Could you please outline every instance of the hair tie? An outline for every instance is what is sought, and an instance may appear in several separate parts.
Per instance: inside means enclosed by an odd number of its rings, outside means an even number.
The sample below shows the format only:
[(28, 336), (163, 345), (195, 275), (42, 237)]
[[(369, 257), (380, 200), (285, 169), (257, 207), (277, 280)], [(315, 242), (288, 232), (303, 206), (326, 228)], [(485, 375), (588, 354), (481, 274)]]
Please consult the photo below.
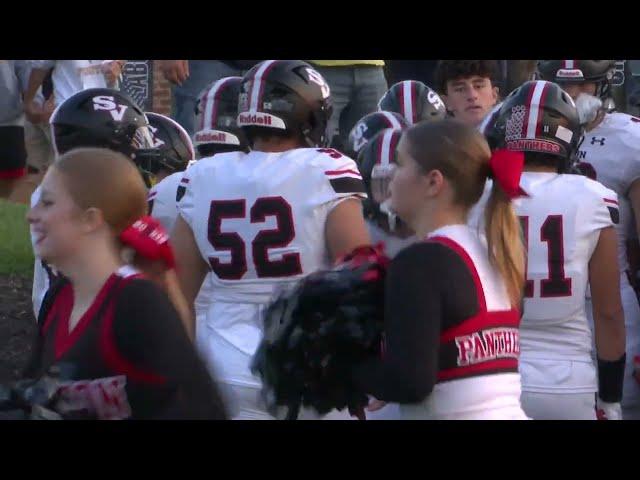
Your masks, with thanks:
[(165, 230), (159, 222), (154, 218), (150, 216), (143, 216), (137, 220), (123, 231), (119, 237), (122, 243), (132, 248), (137, 254), (146, 259), (151, 260), (162, 260), (170, 268), (175, 268), (175, 258)]
[(505, 193), (510, 200), (528, 195), (520, 186), (520, 180), (524, 166), (524, 153), (503, 149), (494, 150), (489, 161), (489, 166), (492, 173), (492, 177)]

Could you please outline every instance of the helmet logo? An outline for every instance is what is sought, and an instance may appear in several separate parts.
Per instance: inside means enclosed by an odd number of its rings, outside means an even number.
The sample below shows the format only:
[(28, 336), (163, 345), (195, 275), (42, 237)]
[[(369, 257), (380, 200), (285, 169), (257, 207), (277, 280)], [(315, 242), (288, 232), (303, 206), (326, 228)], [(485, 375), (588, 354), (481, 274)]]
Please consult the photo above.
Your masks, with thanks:
[(93, 107), (95, 111), (103, 110), (109, 112), (115, 121), (122, 121), (125, 112), (128, 107), (127, 105), (117, 104), (115, 102), (115, 98), (112, 96), (97, 96), (93, 98)]
[(357, 124), (353, 132), (354, 137), (353, 148), (354, 152), (358, 153), (362, 148), (367, 141), (364, 136), (368, 128), (365, 122), (360, 122), (362, 123)]
[(445, 106), (439, 95), (434, 91), (430, 90), (427, 95), (427, 98), (430, 103), (438, 110), (444, 109), (446, 107)]
[(166, 143), (162, 140), (160, 138), (156, 133), (158, 129), (157, 128), (150, 125), (149, 125), (148, 129), (149, 128), (151, 132), (152, 148), (157, 148), (165, 144)]
[(307, 73), (310, 81), (319, 85), (321, 90), (323, 99), (329, 98), (330, 94), (330, 89), (328, 85), (325, 81), (321, 74), (315, 70), (311, 68), (305, 68)]
[(583, 79), (584, 77), (583, 72), (579, 69), (559, 69), (556, 74), (556, 78), (561, 79)]
[(523, 129), (526, 111), (526, 107), (523, 105), (518, 105), (513, 107), (511, 111), (511, 115), (506, 122), (506, 128), (505, 137), (506, 141), (519, 139), (523, 137), (522, 133)]

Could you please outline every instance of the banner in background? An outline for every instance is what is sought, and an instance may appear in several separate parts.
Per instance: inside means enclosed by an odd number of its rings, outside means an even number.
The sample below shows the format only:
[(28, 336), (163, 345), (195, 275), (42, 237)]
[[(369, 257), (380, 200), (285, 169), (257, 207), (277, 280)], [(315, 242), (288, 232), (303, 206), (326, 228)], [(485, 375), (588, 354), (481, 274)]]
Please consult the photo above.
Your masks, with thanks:
[(123, 67), (120, 86), (120, 90), (125, 92), (145, 111), (151, 111), (153, 104), (153, 60), (129, 60)]

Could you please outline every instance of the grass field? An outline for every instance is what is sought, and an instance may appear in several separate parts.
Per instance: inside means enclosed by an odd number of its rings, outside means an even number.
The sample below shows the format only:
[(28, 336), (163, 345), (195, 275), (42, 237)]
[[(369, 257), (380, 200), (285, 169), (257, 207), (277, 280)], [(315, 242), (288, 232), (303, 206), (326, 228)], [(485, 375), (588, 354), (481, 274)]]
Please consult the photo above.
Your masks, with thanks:
[(26, 218), (27, 207), (23, 205), (19, 205), (0, 200), (0, 275), (7, 274), (18, 274), (31, 276), (33, 271), (33, 263), (34, 259), (30, 242), (29, 230)]

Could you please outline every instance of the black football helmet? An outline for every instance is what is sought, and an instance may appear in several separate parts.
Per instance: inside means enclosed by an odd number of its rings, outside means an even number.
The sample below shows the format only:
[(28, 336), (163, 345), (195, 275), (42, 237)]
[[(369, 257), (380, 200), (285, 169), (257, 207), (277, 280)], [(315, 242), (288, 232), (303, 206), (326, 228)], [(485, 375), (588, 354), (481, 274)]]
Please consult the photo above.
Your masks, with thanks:
[(574, 83), (593, 82), (597, 84), (596, 96), (604, 100), (610, 95), (611, 89), (611, 84), (615, 71), (615, 60), (540, 60), (538, 63), (538, 75), (541, 79), (557, 83), (561, 85), (565, 83)]
[(484, 135), (491, 149), (494, 150), (499, 142), (499, 140), (492, 137), (494, 133), (494, 126), (496, 122), (499, 117), (500, 112), (503, 102), (500, 102), (489, 112), (483, 120), (478, 128), (480, 132)]
[(163, 170), (173, 173), (185, 170), (190, 162), (195, 160), (195, 151), (188, 133), (176, 122), (170, 118), (163, 115), (151, 112), (146, 112), (152, 139), (152, 148), (139, 150), (136, 154), (135, 162), (144, 174), (152, 176)]
[(557, 84), (541, 80), (527, 82), (513, 91), (504, 101), (490, 131), (485, 133), (494, 144), (492, 148), (504, 148), (516, 151), (544, 153), (558, 158), (560, 172), (567, 172), (575, 159), (575, 155), (582, 140), (582, 129), (575, 104), (569, 95)]
[(397, 164), (397, 146), (404, 131), (397, 129), (384, 129), (377, 134), (362, 148), (358, 157), (358, 166), (364, 182), (368, 199), (363, 201), (364, 212), (365, 216), (371, 219), (378, 218), (385, 218), (388, 222), (389, 230), (393, 232), (400, 220), (391, 211), (388, 207), (389, 193), (389, 186)]
[(152, 144), (148, 120), (144, 113), (128, 95), (120, 91), (106, 88), (91, 88), (74, 94), (59, 105), (53, 113), (50, 119), (54, 150), (60, 155), (74, 148), (85, 147), (107, 148), (121, 153), (134, 160), (137, 150), (151, 148)]
[(428, 121), (444, 119), (446, 115), (446, 108), (444, 103), (438, 94), (432, 89), (420, 81), (406, 80), (394, 84), (383, 96), (379, 101), (378, 106), (378, 111), (387, 111), (399, 113), (405, 118), (410, 125), (423, 121)]
[(320, 147), (328, 145), (327, 124), (332, 112), (332, 105), (329, 86), (321, 75), (308, 63), (298, 60), (268, 60), (260, 63), (247, 72), (243, 78), (239, 100), (239, 113), (236, 122), (246, 133), (250, 143), (253, 143), (253, 136), (257, 129), (267, 129), (275, 134), (300, 135), (309, 147)]
[(359, 153), (366, 144), (369, 141), (379, 132), (387, 128), (403, 130), (409, 126), (404, 117), (397, 113), (393, 112), (380, 111), (368, 114), (358, 121), (350, 132), (344, 153), (350, 157), (356, 159)]
[(205, 157), (220, 153), (234, 151), (249, 151), (248, 141), (243, 131), (237, 126), (238, 106), (238, 98), (243, 77), (227, 77), (218, 80), (206, 87), (199, 97), (196, 106), (196, 120), (197, 130), (194, 136), (194, 144), (200, 156)]

